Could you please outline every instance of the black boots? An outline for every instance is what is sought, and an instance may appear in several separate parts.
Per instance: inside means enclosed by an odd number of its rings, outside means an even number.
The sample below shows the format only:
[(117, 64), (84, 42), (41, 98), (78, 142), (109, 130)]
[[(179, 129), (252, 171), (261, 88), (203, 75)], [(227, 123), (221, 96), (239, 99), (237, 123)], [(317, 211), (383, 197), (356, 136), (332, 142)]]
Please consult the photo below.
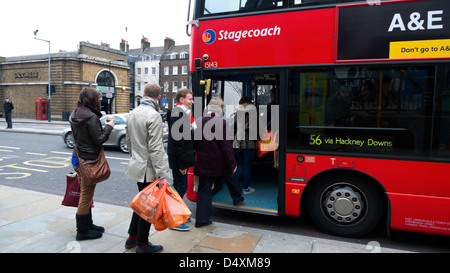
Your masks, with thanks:
[(105, 229), (103, 227), (94, 225), (93, 223), (92, 216), (91, 207), (89, 210), (89, 215), (88, 213), (90, 221), (89, 222), (89, 229), (92, 230), (103, 233), (104, 231), (105, 233)]
[(79, 241), (84, 240), (97, 239), (102, 237), (102, 233), (106, 230), (102, 227), (100, 227), (92, 224), (92, 215), (90, 211), (89, 214), (84, 215), (80, 215), (76, 214), (76, 223), (77, 231), (76, 240)]

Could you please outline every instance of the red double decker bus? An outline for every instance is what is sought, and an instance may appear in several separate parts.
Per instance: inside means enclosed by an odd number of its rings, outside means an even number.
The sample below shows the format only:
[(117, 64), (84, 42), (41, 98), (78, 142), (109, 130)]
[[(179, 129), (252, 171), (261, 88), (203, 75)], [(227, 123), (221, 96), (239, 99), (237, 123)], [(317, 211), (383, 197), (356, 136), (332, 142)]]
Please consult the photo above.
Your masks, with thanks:
[[(221, 96), (227, 105), (237, 105), (242, 96), (249, 96), (257, 105), (279, 105), (278, 150), (255, 157), (252, 165), (250, 185), (256, 191), (246, 195), (244, 203), (234, 206), (226, 190), (222, 189), (213, 198), (214, 205), (219, 207), (282, 216), (301, 216), (307, 214), (321, 230), (335, 235), (356, 237), (366, 235), (382, 222), (386, 222), (389, 229), (450, 235), (450, 7), (446, 0), (393, 0), (389, 1), (285, 0), (274, 1), (258, 0), (197, 0), (192, 8), (193, 12), (188, 31), (191, 36), (190, 73), (194, 96), (203, 98), (203, 108), (212, 96)], [(227, 107), (226, 117), (231, 118), (233, 107)], [(210, 88), (200, 83), (210, 79)]]

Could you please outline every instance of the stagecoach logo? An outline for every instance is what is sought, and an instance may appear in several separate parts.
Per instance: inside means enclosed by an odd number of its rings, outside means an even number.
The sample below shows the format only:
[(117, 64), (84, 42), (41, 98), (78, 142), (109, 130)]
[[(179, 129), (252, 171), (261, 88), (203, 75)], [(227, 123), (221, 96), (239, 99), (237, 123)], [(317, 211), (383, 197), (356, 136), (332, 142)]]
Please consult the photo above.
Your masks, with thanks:
[(209, 45), (210, 44), (214, 43), (214, 42), (216, 39), (216, 34), (213, 30), (209, 29), (203, 33), (203, 34), (202, 38), (205, 43)]
[(213, 43), (217, 40), (220, 41), (224, 40), (228, 40), (238, 42), (244, 39), (252, 39), (261, 37), (280, 36), (281, 34), (281, 27), (275, 26), (271, 27), (239, 30), (220, 30), (217, 37), (215, 30), (210, 29), (206, 30), (203, 34), (202, 38), (204, 42), (209, 45)]

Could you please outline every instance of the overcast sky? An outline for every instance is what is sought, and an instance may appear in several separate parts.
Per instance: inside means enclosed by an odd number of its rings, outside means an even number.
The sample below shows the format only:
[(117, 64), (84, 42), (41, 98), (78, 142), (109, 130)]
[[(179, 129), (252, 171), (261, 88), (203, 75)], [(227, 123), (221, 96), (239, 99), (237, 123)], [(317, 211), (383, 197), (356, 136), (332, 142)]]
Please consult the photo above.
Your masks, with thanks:
[(189, 38), (186, 34), (187, 11), (189, 0), (125, 0), (121, 1), (91, 0), (6, 0), (1, 2), (0, 31), (0, 56), (7, 57), (48, 53), (48, 43), (34, 40), (33, 30), (39, 30), (37, 37), (43, 39), (51, 41), (51, 52), (68, 51), (76, 51), (80, 41), (84, 41), (99, 45), (103, 42), (109, 44), (111, 48), (118, 49), (122, 38), (129, 42), (130, 49), (139, 48), (141, 39), (143, 35), (148, 38), (152, 46), (162, 46), (165, 37), (173, 38), (177, 45), (189, 44)]

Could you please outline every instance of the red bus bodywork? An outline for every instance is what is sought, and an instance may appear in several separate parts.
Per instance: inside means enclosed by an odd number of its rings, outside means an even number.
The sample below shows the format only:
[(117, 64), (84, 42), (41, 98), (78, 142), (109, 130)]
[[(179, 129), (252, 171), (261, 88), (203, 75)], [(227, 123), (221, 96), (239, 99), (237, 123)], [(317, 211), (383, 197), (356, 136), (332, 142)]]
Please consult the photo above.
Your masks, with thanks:
[[(282, 66), (304, 64), (332, 63), (334, 58), (335, 8), (287, 13), (283, 13), (205, 21), (201, 23), (199, 29), (193, 28), (192, 37), (199, 37), (200, 42), (192, 41), (191, 56), (197, 56), (201, 57), (206, 53), (210, 58), (205, 64), (206, 69), (209, 63), (217, 63), (217, 68), (276, 66)], [(251, 37), (236, 39), (220, 39), (220, 32), (232, 33), (256, 30), (275, 28), (280, 28), (279, 35)], [(213, 30), (216, 34), (215, 41), (209, 44), (203, 42), (202, 37), (206, 30)], [(195, 69), (191, 60), (191, 72)], [(310, 27), (298, 28), (299, 25)]]
[[(373, 179), (383, 187), (390, 204), (390, 227), (394, 229), (446, 235), (450, 235), (450, 182), (448, 177), (449, 167), (448, 163), (441, 163), (363, 158), (359, 158), (335, 156), (325, 156), (302, 154), (307, 160), (301, 163), (297, 161), (298, 154), (287, 154), (286, 187), (286, 199), (285, 214), (291, 216), (299, 216), (300, 198), (308, 181), (325, 172), (345, 169), (360, 172)], [(305, 182), (298, 183), (289, 180), (293, 178), (304, 178)]]
[[(338, 23), (339, 9), (350, 6), (369, 6), (365, 4), (339, 6), (332, 8), (309, 9), (257, 15), (246, 15), (217, 19), (200, 18), (199, 27), (192, 27), (191, 55), (190, 71), (195, 71), (194, 60), (207, 55), (209, 59), (204, 61), (204, 69), (247, 69), (283, 67), (303, 67), (355, 62), (375, 62), (400, 61), (396, 59), (382, 58), (375, 59), (337, 60)], [(323, 173), (346, 170), (360, 173), (371, 179), (383, 189), (387, 203), (390, 228), (394, 229), (445, 235), (450, 235), (450, 167), (448, 163), (371, 158), (357, 157), (348, 157), (307, 153), (292, 153), (286, 152), (286, 170), (284, 199), (285, 203), (284, 214), (290, 216), (300, 216), (306, 186)], [(394, 1), (381, 3), (388, 6), (392, 3), (415, 2), (419, 1)], [(446, 57), (427, 58), (427, 60), (435, 60), (450, 59)], [(308, 159), (300, 163), (296, 158), (300, 155)], [(419, 59), (402, 59), (401, 61), (416, 61)]]

